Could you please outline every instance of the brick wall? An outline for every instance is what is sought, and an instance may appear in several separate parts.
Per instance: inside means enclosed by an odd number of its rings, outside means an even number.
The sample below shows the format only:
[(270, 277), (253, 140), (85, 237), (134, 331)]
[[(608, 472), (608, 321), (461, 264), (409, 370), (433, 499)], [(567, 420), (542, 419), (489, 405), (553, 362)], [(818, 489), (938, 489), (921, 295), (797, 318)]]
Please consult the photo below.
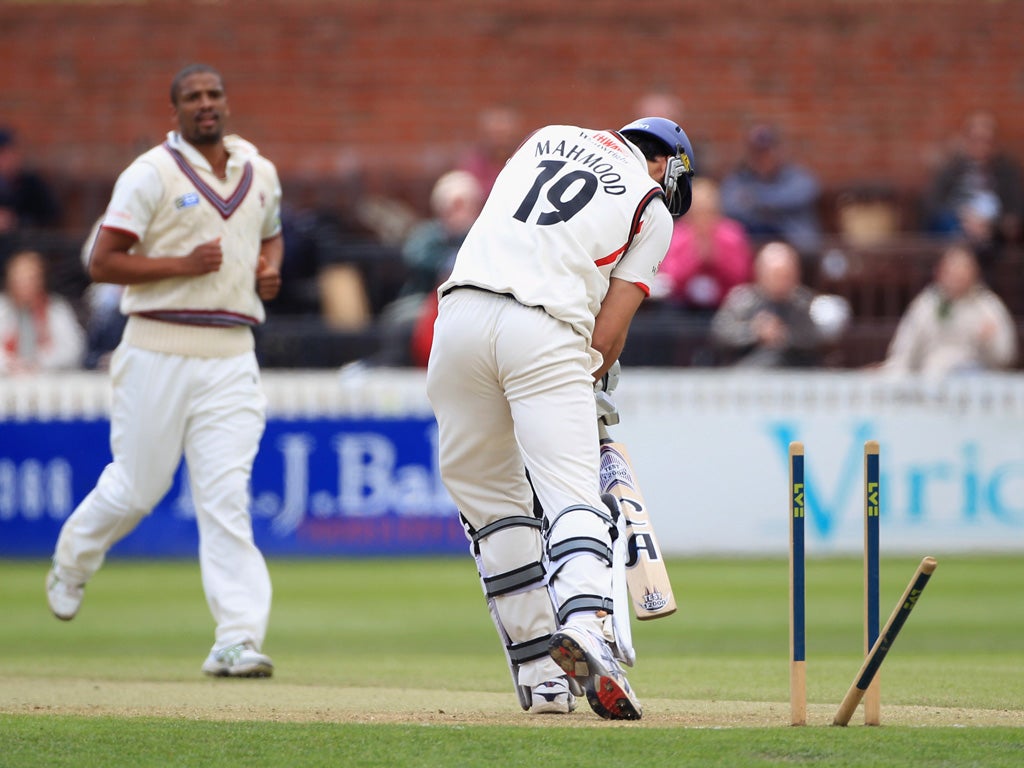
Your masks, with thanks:
[(683, 122), (698, 149), (698, 170), (717, 175), (736, 158), (743, 129), (751, 120), (768, 119), (779, 123), (795, 155), (816, 169), (828, 186), (879, 179), (907, 189), (921, 184), (969, 109), (985, 107), (997, 113), (1005, 146), (1024, 158), (1024, 59), (1015, 52), (1024, 38), (1024, 3), (1006, 0), (717, 0), (713, 3), (684, 0), (290, 0), (286, 2), (195, 1), (45, 2), (0, 2), (0, 121), (19, 130), (27, 156), (53, 176), (98, 181), (100, 188), (140, 151), (157, 142), (172, 124), (166, 94), (171, 75), (186, 62), (204, 60), (223, 70), (233, 111), (233, 127), (275, 160), (285, 178), (322, 178), (362, 170), (381, 183), (395, 175), (435, 176), (474, 135), (476, 112), (485, 104), (508, 103), (522, 110), (527, 127), (555, 121), (614, 127), (632, 118), (638, 93), (670, 88), (684, 101)]

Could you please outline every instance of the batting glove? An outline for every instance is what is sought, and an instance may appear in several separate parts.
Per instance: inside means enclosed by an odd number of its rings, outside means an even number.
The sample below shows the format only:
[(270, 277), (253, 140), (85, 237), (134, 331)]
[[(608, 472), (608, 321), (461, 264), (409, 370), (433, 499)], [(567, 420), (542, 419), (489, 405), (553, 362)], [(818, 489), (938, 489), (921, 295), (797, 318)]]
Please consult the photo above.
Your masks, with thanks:
[(611, 393), (617, 388), (619, 382), (621, 370), (621, 365), (617, 359), (605, 374), (600, 378), (595, 381), (595, 391)]
[(620, 419), (616, 406), (610, 395), (604, 391), (595, 391), (595, 400), (597, 417), (598, 421), (610, 426), (619, 423)]

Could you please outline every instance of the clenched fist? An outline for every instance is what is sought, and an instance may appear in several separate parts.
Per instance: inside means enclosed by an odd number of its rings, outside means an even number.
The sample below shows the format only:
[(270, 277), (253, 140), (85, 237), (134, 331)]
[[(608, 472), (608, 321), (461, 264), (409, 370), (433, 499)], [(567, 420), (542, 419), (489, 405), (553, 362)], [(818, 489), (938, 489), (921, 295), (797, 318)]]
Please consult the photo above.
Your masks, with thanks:
[(186, 274), (199, 275), (219, 271), (223, 258), (223, 254), (220, 243), (220, 237), (198, 245), (184, 258), (187, 268)]
[(256, 272), (256, 286), (259, 297), (263, 300), (271, 300), (277, 295), (281, 285), (281, 277), (279, 269), (268, 261), (265, 256), (260, 256)]

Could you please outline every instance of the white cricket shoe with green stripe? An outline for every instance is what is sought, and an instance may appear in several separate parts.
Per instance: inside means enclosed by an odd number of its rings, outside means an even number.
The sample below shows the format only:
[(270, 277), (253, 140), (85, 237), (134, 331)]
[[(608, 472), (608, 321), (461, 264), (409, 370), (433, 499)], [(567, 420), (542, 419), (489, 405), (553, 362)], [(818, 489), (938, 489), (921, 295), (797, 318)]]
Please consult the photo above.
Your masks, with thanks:
[(202, 671), (207, 675), (219, 677), (271, 677), (273, 672), (273, 663), (269, 657), (259, 652), (251, 642), (244, 642), (235, 644), (221, 649), (212, 650), (202, 666)]
[(70, 621), (77, 613), (84, 597), (84, 584), (74, 583), (60, 577), (54, 568), (48, 572), (46, 579), (46, 588), (48, 604), (54, 616), (63, 621)]

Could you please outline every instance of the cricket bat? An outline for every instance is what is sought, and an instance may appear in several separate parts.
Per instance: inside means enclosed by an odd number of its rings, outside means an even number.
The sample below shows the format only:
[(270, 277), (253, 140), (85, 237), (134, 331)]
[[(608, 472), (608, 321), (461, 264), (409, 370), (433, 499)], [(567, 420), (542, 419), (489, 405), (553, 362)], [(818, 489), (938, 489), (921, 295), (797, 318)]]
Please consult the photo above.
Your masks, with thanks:
[(661, 549), (651, 523), (645, 501), (635, 478), (632, 462), (624, 445), (612, 440), (604, 424), (599, 422), (600, 444), (600, 478), (601, 492), (613, 494), (618, 500), (626, 521), (627, 542), (626, 581), (637, 620), (647, 620), (667, 616), (675, 612), (677, 608)]

